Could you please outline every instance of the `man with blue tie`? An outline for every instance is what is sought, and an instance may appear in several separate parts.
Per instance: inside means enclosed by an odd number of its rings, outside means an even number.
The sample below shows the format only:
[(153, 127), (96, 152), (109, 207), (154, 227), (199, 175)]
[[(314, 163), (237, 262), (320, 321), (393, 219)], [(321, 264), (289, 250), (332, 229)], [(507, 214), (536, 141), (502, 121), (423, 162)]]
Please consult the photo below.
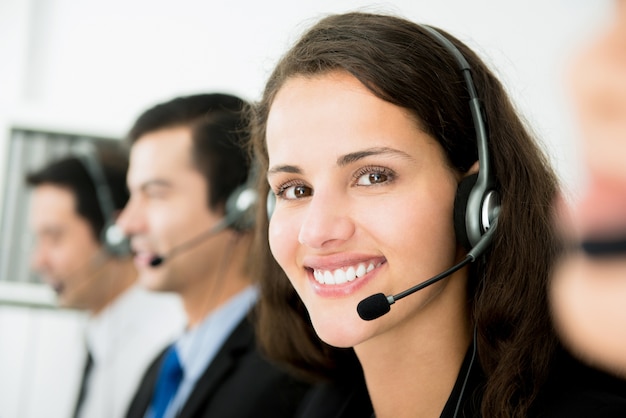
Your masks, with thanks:
[(130, 237), (140, 283), (151, 290), (177, 293), (181, 296), (187, 317), (187, 328), (177, 341), (157, 358), (144, 377), (128, 412), (127, 417), (185, 417), (290, 417), (294, 415), (308, 386), (266, 361), (256, 347), (253, 310), (258, 294), (249, 263), (253, 224), (251, 220), (254, 178), (249, 173), (250, 160), (243, 147), (247, 137), (243, 115), (247, 103), (236, 97), (224, 94), (202, 94), (178, 98), (158, 105), (142, 113), (130, 131), (130, 163), (127, 181), (131, 196), (117, 223)]

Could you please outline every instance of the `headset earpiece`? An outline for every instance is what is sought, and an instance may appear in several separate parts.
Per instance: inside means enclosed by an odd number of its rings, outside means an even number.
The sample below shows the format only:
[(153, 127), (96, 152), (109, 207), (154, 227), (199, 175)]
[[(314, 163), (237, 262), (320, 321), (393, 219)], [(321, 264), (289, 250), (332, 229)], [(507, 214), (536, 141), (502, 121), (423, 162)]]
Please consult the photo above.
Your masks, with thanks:
[(471, 192), (477, 180), (477, 174), (473, 174), (466, 177), (461, 180), (458, 186), (455, 198), (454, 207), (454, 225), (457, 241), (467, 250), (472, 248), (468, 235), (466, 217), (468, 209), (468, 203)]
[(229, 196), (226, 201), (225, 208), (225, 216), (224, 225), (241, 232), (253, 229), (255, 225), (256, 207), (258, 200), (258, 193), (256, 189), (256, 185), (258, 176), (258, 165), (253, 161), (249, 170), (247, 178), (245, 183), (237, 187)]
[(235, 189), (231, 194), (227, 200), (225, 209), (226, 215), (226, 224), (237, 231), (244, 231), (252, 229), (255, 223), (255, 213), (254, 208), (258, 199), (258, 193), (249, 181)]
[(106, 252), (117, 257), (124, 257), (131, 254), (130, 242), (128, 238), (115, 222), (114, 220), (109, 220), (102, 230), (101, 242)]
[(266, 203), (266, 208), (268, 220), (272, 217), (276, 204), (276, 196), (272, 190), (270, 189), (267, 196)]
[(462, 179), (458, 186), (454, 206), (454, 226), (457, 240), (464, 248), (469, 250), (473, 248), (488, 230), (495, 225), (500, 209), (500, 201), (498, 193), (494, 190), (489, 190), (485, 193), (482, 187), (477, 186), (477, 181), (479, 177), (478, 173), (467, 176)]

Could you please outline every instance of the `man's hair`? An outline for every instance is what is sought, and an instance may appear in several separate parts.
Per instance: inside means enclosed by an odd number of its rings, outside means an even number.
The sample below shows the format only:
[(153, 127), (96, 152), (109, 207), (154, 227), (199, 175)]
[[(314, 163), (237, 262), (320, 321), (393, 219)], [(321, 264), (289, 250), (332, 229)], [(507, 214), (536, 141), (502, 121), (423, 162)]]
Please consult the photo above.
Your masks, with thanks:
[[(82, 158), (77, 154), (70, 154), (49, 163), (43, 167), (26, 175), (26, 184), (32, 187), (47, 185), (57, 186), (69, 190), (75, 197), (75, 209), (77, 214), (87, 220), (96, 239), (100, 237), (104, 226), (109, 219), (106, 219), (97, 196), (95, 180), (89, 172)], [(111, 195), (112, 203), (114, 210), (122, 210), (128, 201), (129, 195), (126, 183), (126, 177), (128, 166), (127, 154), (119, 144), (109, 145), (98, 143), (93, 156), (99, 164), (102, 170)]]
[(246, 119), (248, 104), (237, 96), (220, 93), (212, 93), (180, 97), (158, 104), (142, 113), (137, 119), (127, 135), (131, 146), (146, 134), (165, 129), (180, 127), (188, 127), (192, 136), (191, 160), (197, 169), (206, 179), (208, 191), (208, 207), (212, 208), (223, 207), (227, 199), (236, 188), (246, 182), (250, 165), (250, 158), (246, 148), (249, 139)]

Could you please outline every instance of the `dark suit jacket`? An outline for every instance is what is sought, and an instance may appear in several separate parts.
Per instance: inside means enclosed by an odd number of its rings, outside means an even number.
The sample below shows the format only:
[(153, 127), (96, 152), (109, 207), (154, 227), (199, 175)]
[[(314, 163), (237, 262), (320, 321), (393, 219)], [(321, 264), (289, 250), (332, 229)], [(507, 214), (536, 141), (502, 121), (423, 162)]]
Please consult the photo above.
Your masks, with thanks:
[(364, 380), (362, 380), (362, 376), (354, 376), (355, 380), (342, 379), (336, 382), (320, 384), (315, 385), (309, 392), (303, 401), (299, 410), (295, 416), (297, 418), (370, 418), (373, 413), (373, 409)]
[[(538, 397), (525, 416), (529, 418), (626, 418), (626, 380), (614, 376), (588, 366), (579, 361), (563, 350), (559, 348), (552, 362), (548, 379), (542, 387)], [(297, 418), (374, 418), (373, 410), (362, 373), (354, 368), (332, 382), (315, 386), (301, 404)], [(471, 354), (469, 350), (460, 369), (456, 382), (439, 418), (481, 418), (481, 403), (486, 378), (478, 358), (471, 364)]]
[(626, 417), (626, 380), (620, 378), (587, 365), (580, 361), (564, 350), (559, 351), (553, 363), (550, 375), (529, 416), (536, 416), (554, 418), (621, 418)]
[[(179, 418), (232, 418), (293, 417), (301, 400), (309, 386), (295, 379), (280, 369), (272, 365), (261, 356), (256, 347), (253, 327), (248, 318), (244, 318), (226, 341), (216, 356), (199, 379), (180, 413)], [(154, 389), (158, 372), (164, 355), (165, 350), (153, 363), (147, 371), (130, 406), (127, 418), (142, 418), (149, 406)]]
[(301, 403), (295, 418), (371, 418), (373, 409), (360, 363), (352, 350), (346, 350), (336, 361), (338, 369), (334, 373), (334, 378), (330, 377), (328, 381), (316, 384), (308, 393)]

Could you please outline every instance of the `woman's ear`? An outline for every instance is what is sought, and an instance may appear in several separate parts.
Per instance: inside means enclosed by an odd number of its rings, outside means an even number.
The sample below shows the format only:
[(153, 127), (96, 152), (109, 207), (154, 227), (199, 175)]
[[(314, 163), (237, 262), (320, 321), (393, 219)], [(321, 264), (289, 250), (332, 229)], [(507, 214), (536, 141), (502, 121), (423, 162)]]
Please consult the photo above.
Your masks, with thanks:
[(467, 177), (473, 174), (477, 174), (479, 171), (479, 166), (480, 164), (478, 160), (476, 161), (475, 161), (468, 171), (463, 175), (463, 177)]

